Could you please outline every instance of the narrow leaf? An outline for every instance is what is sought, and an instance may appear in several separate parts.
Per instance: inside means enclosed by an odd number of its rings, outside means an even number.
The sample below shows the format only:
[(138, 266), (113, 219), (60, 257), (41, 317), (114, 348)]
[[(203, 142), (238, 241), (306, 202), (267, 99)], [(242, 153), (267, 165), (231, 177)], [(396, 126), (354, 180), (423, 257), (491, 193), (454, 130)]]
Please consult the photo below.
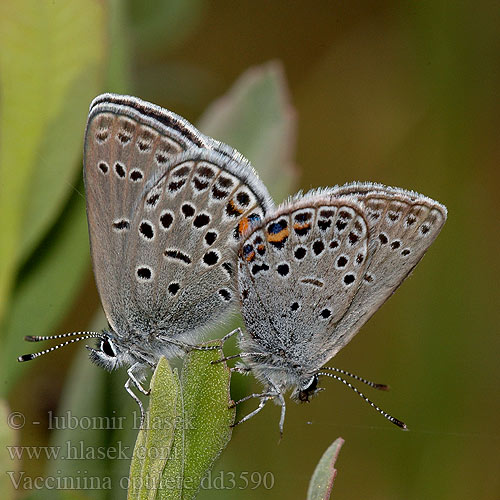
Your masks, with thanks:
[(181, 500), (182, 496), (183, 483), (184, 479), (184, 457), (183, 453), (185, 440), (183, 412), (183, 394), (181, 388), (181, 384), (179, 379), (177, 379), (180, 397), (178, 397), (176, 410), (181, 419), (175, 433), (169, 457), (162, 472), (161, 478), (161, 482), (156, 490), (156, 500)]
[(19, 283), (13, 291), (11, 307), (3, 329), (4, 339), (4, 346), (1, 353), (1, 368), (4, 372), (1, 391), (7, 392), (15, 381), (22, 370), (27, 370), (33, 368), (25, 363), (18, 363), (17, 357), (35, 347), (44, 348), (38, 344), (29, 344), (23, 341), (24, 335), (46, 335), (50, 333), (60, 333), (53, 331), (72, 302), (88, 269), (89, 263), (88, 236), (84, 202), (80, 194), (75, 193), (66, 208), (57, 225), (46, 238), (46, 244), (22, 271)]
[(150, 0), (146, 3), (129, 2), (129, 14), (134, 40), (141, 53), (153, 54), (157, 52), (165, 53), (183, 43), (185, 39), (197, 26), (202, 19), (204, 4), (203, 0), (170, 0), (166, 2), (162, 0)]
[(180, 396), (179, 384), (177, 375), (173, 373), (166, 359), (162, 356), (153, 375), (151, 383), (151, 399), (144, 428), (140, 430), (134, 451), (130, 472), (130, 482), (128, 500), (154, 500), (164, 466), (170, 454), (178, 417), (178, 408), (177, 401)]
[[(112, 398), (108, 391), (107, 382), (111, 376), (119, 377), (121, 373), (111, 375), (90, 362), (87, 349), (81, 344), (66, 380), (65, 389), (57, 409), (49, 419), (48, 426), (52, 430), (50, 445), (51, 449), (60, 450), (57, 456), (48, 461), (45, 473), (46, 477), (71, 477), (82, 480), (86, 477), (97, 477), (102, 487), (108, 484), (106, 479), (108, 463), (103, 458), (97, 456), (98, 449), (106, 453), (111, 446), (116, 447), (117, 443), (110, 440), (112, 424), (106, 422), (107, 414), (102, 410), (103, 402)], [(54, 491), (47, 491), (47, 495), (42, 498), (59, 498)], [(113, 414), (109, 413), (109, 417), (121, 418), (122, 408)], [(124, 496), (121, 490), (121, 499)], [(117, 483), (110, 483), (115, 486)]]
[(293, 190), (297, 175), (294, 160), (296, 137), (296, 118), (295, 111), (290, 103), (287, 86), (281, 65), (275, 61), (258, 67), (252, 68), (243, 74), (225, 96), (215, 101), (206, 111), (199, 122), (199, 127), (202, 132), (224, 142), (237, 149), (250, 160), (275, 200), (279, 202)]
[(162, 475), (162, 489), (158, 490), (157, 500), (180, 499), (187, 500), (195, 497), (203, 479), (221, 452), (229, 442), (232, 432), (231, 425), (234, 421), (235, 410), (227, 408), (230, 401), (229, 390), (230, 371), (224, 363), (210, 364), (221, 357), (220, 350), (209, 350), (205, 351), (192, 351), (185, 359), (181, 376), (182, 394), (182, 424), (177, 427), (171, 454), (172, 459), (168, 461)]
[[(123, 388), (127, 375), (124, 369), (109, 373), (90, 362), (88, 352), (82, 342), (77, 348), (77, 352), (66, 380), (65, 389), (54, 415), (58, 417), (58, 423), (52, 432), (50, 445), (54, 449), (62, 450), (58, 457), (48, 461), (47, 476), (73, 477), (82, 480), (86, 477), (96, 478), (102, 488), (89, 491), (85, 494), (93, 499), (122, 500), (126, 497), (130, 465), (140, 421), (140, 414), (138, 405)], [(97, 331), (107, 324), (104, 314), (100, 311), (90, 323), (90, 330)], [(52, 489), (45, 498), (52, 500), (59, 498)], [(90, 341), (85, 344), (95, 345), (95, 341)]]
[(231, 401), (229, 392), (230, 372), (225, 363), (210, 364), (221, 357), (221, 351), (216, 350), (193, 352), (187, 357), (183, 366), (181, 381), (183, 390), (185, 443), (184, 454), (184, 481), (183, 500), (194, 498), (200, 486), (201, 481), (210, 469), (216, 459), (230, 441), (235, 415), (235, 408), (229, 409), (228, 406)]
[(335, 477), (336, 477), (337, 471), (334, 467), (341, 448), (344, 443), (343, 439), (339, 437), (331, 444), (329, 448), (325, 451), (317, 465), (310, 482), (308, 489), (307, 500), (328, 500), (330, 497)]
[(0, 480), (0, 491), (2, 491), (2, 499), (9, 500), (16, 498), (18, 493), (14, 490), (10, 477), (11, 473), (19, 478), (17, 470), (20, 462), (12, 459), (7, 452), (8, 447), (16, 446), (17, 442), (15, 427), (21, 423), (22, 414), (18, 419), (14, 414), (9, 413), (9, 409), (5, 400), (0, 400), (0, 469), (2, 473)]

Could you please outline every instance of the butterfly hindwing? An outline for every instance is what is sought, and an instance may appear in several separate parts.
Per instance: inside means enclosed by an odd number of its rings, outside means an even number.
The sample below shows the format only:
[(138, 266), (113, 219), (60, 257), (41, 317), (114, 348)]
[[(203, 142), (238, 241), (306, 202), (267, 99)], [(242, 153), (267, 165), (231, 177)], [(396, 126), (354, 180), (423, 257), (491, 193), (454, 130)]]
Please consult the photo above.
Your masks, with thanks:
[(368, 246), (368, 231), (361, 207), (356, 201), (335, 199), (319, 191), (301, 198), (297, 198), (269, 218), (248, 236), (240, 247), (239, 260), (239, 289), (248, 336), (267, 351), (279, 354), (298, 364), (307, 366), (336, 324), (342, 318), (353, 299), (364, 275)]
[(233, 285), (234, 278), (236, 250), (240, 237), (240, 227), (250, 220), (261, 219), (269, 208), (269, 199), (266, 191), (244, 164), (238, 163), (214, 151), (191, 150), (175, 158), (164, 173), (144, 195), (141, 209), (132, 222), (131, 230), (137, 234), (135, 245), (127, 250), (127, 258), (132, 264), (127, 272), (134, 277), (130, 293), (136, 302), (137, 310), (154, 322), (160, 336), (181, 336), (205, 325), (213, 318), (220, 318), (236, 298)]
[(446, 219), (446, 209), (440, 204), (417, 193), (375, 184), (355, 184), (315, 191), (294, 199), (269, 217), (247, 237), (240, 247), (239, 258), (239, 289), (248, 338), (244, 350), (280, 352), (308, 369), (318, 369), (348, 343), (361, 327), (387, 299), (415, 267), (438, 234)]

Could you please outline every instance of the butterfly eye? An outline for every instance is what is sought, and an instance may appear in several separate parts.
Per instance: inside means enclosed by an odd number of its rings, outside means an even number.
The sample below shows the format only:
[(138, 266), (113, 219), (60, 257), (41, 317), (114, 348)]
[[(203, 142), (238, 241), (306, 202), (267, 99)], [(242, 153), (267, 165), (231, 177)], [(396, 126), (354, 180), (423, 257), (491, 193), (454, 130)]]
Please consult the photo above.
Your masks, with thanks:
[(105, 353), (105, 354), (110, 357), (114, 357), (117, 355), (116, 354), (113, 349), (109, 340), (109, 339), (105, 338), (101, 343), (101, 351)]
[(313, 391), (317, 388), (318, 382), (318, 376), (316, 375), (314, 375), (310, 380), (306, 386), (301, 390), (305, 392), (309, 392)]

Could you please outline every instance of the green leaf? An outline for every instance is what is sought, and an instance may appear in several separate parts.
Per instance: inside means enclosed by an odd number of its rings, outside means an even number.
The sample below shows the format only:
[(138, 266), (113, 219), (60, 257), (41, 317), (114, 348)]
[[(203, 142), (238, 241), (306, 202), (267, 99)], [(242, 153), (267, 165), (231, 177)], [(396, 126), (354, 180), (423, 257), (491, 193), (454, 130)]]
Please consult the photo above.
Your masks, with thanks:
[(10, 478), (8, 472), (13, 472), (19, 478), (17, 471), (19, 462), (11, 458), (7, 451), (8, 447), (17, 445), (17, 436), (13, 426), (21, 422), (14, 417), (11, 424), (9, 409), (6, 402), (0, 399), (0, 469), (2, 472), (0, 479), (0, 491), (2, 491), (2, 499), (9, 500), (16, 498), (19, 494), (14, 489)]
[(177, 402), (181, 395), (179, 380), (177, 375), (173, 373), (166, 359), (162, 356), (153, 375), (151, 383), (151, 399), (144, 428), (139, 431), (130, 470), (130, 483), (128, 495), (128, 500), (154, 500), (161, 475), (166, 463), (169, 458), (174, 437), (174, 431), (178, 431), (178, 412), (179, 406)]
[[(183, 462), (184, 466), (182, 499), (187, 500), (195, 497), (202, 480), (208, 472), (219, 455), (230, 441), (236, 410), (227, 406), (231, 401), (229, 392), (230, 372), (225, 363), (210, 364), (221, 357), (221, 351), (216, 350), (208, 351), (194, 351), (186, 357), (183, 367), (181, 379), (183, 393), (183, 409), (184, 435)], [(221, 345), (215, 342), (206, 345)]]
[(107, 0), (108, 28), (108, 42), (109, 54), (107, 64), (107, 75), (105, 86), (107, 91), (122, 94), (130, 93), (132, 69), (132, 59), (130, 55), (133, 51), (132, 37), (130, 37), (130, 25), (127, 20), (126, 4), (121, 0)]
[[(232, 431), (230, 426), (234, 422), (235, 410), (227, 408), (230, 401), (229, 390), (230, 373), (225, 363), (211, 364), (211, 362), (220, 358), (220, 349), (201, 351), (192, 351), (184, 360), (180, 384), (177, 378), (171, 371), (158, 367), (153, 378), (150, 408), (148, 412), (149, 423), (158, 426), (162, 421), (167, 427), (155, 430), (155, 426), (140, 431), (134, 453), (139, 452), (132, 460), (128, 500), (145, 499), (181, 499), (185, 500), (194, 498), (200, 486), (202, 480), (230, 439)], [(140, 456), (147, 456), (151, 454), (161, 457), (156, 460), (141, 460)], [(217, 342), (206, 345), (221, 345)]]
[(250, 160), (274, 198), (279, 202), (293, 190), (297, 177), (297, 171), (294, 164), (296, 125), (296, 114), (290, 103), (285, 77), (281, 65), (275, 61), (258, 67), (252, 68), (244, 73), (233, 86), (226, 95), (214, 102), (205, 112), (198, 124), (202, 132), (226, 143), (237, 149)]
[(341, 448), (344, 443), (343, 439), (339, 437), (331, 444), (329, 448), (325, 451), (317, 465), (310, 482), (307, 495), (307, 500), (328, 500), (330, 497), (335, 477), (336, 477), (337, 471), (334, 467)]
[[(110, 375), (90, 362), (88, 356), (88, 351), (80, 344), (80, 350), (74, 360), (73, 366), (67, 378), (64, 392), (58, 407), (49, 420), (49, 427), (52, 431), (50, 445), (51, 449), (60, 450), (59, 455), (47, 462), (46, 477), (72, 477), (83, 481), (85, 477), (98, 477), (102, 486), (107, 485), (105, 477), (109, 475), (106, 469), (108, 465), (105, 459), (93, 458), (89, 455), (100, 451), (106, 452), (110, 446), (118, 446), (110, 439), (111, 425), (105, 425), (106, 414), (102, 409), (104, 399), (111, 399), (106, 382)], [(62, 492), (51, 490), (41, 490), (37, 498), (51, 500), (63, 498)], [(91, 499), (102, 498), (98, 491), (89, 491), (89, 495)], [(103, 429), (99, 427), (101, 419), (103, 423)], [(113, 482), (111, 486), (116, 487), (117, 482)], [(108, 492), (103, 487), (103, 493)], [(123, 490), (120, 497), (123, 498)]]
[(14, 290), (8, 317), (6, 318), (4, 330), (4, 346), (1, 355), (4, 384), (1, 389), (4, 393), (10, 389), (21, 371), (29, 369), (26, 363), (18, 363), (17, 357), (40, 344), (27, 344), (23, 339), (26, 334), (43, 335), (51, 332), (61, 320), (63, 314), (72, 303), (73, 298), (78, 291), (89, 265), (88, 236), (84, 202), (79, 194), (75, 194), (71, 199), (58, 223), (45, 239), (44, 244), (37, 254), (23, 271), (19, 283)]
[(18, 2), (0, 2), (0, 85), (2, 108), (0, 120), (0, 231), (3, 240), (0, 249), (0, 318), (2, 317), (19, 263), (27, 256), (54, 219), (71, 190), (71, 181), (77, 169), (88, 103), (99, 87), (99, 66), (103, 61), (105, 52), (104, 29), (104, 14), (101, 1), (95, 0), (77, 0), (70, 2), (41, 2), (37, 0), (23, 0)]
[(180, 423), (175, 432), (171, 450), (169, 457), (161, 474), (161, 483), (155, 491), (156, 500), (181, 500), (182, 496), (182, 487), (184, 464), (183, 450), (185, 437), (183, 430), (184, 426), (183, 415), (183, 396), (180, 381), (177, 377), (179, 393), (176, 410), (181, 419)]
[[(51, 437), (51, 447), (62, 450), (57, 459), (51, 459), (48, 463), (47, 476), (72, 477), (83, 481), (87, 477), (94, 477), (104, 487), (87, 491), (86, 495), (94, 500), (122, 500), (126, 495), (130, 465), (140, 419), (138, 406), (123, 387), (128, 374), (122, 369), (115, 373), (109, 373), (89, 361), (88, 353), (81, 342), (65, 385), (65, 389), (56, 413), (62, 425), (54, 426)], [(91, 331), (97, 331), (107, 323), (104, 315), (101, 310), (92, 321), (90, 327)], [(46, 495), (40, 498), (53, 500), (63, 498), (63, 495), (57, 496), (55, 490), (48, 490)], [(72, 459), (65, 458), (69, 449), (74, 450)], [(93, 345), (93, 340), (87, 343)]]
[(156, 52), (163, 54), (182, 44), (185, 39), (197, 26), (202, 18), (204, 4), (203, 0), (171, 0), (167, 2), (163, 0), (150, 0), (146, 2), (128, 1), (129, 17), (134, 38), (140, 52), (150, 55)]

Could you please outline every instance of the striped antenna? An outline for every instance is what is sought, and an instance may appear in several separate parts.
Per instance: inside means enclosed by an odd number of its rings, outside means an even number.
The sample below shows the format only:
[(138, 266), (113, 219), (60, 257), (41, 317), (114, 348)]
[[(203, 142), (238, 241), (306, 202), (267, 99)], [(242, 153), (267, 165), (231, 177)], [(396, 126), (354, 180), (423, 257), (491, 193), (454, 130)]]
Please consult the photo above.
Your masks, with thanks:
[[(79, 341), (91, 338), (98, 338), (102, 337), (102, 333), (96, 332), (86, 332), (85, 335), (77, 338), (73, 338), (65, 342), (41, 351), (36, 353), (28, 354), (23, 355), (18, 357), (18, 361), (21, 362), (29, 361), (60, 348)], [(38, 340), (30, 340), (32, 341), (45, 340), (47, 337), (32, 337)], [(63, 334), (60, 336), (53, 336), (56, 338), (60, 338), (66, 336), (73, 335), (71, 334)], [(48, 337), (49, 339), (53, 337)]]
[(387, 413), (380, 408), (371, 401), (361, 392), (349, 382), (335, 374), (322, 372), (318, 372), (317, 375), (330, 377), (343, 383), (351, 389), (357, 394), (361, 397), (371, 406), (378, 412), (394, 424), (403, 429), (406, 430), (407, 428), (406, 424)]
[(368, 380), (346, 371), (333, 367), (322, 367), (322, 370), (330, 370), (348, 376), (365, 384), (373, 388), (380, 390), (388, 391), (390, 388), (388, 385), (375, 383)]
[(28, 335), (24, 337), (24, 340), (30, 342), (37, 342), (41, 341), (59, 339), (72, 336), (83, 335), (96, 334), (100, 332), (97, 332), (84, 331), (82, 332), (74, 332), (55, 335), (47, 336), (34, 336)]

